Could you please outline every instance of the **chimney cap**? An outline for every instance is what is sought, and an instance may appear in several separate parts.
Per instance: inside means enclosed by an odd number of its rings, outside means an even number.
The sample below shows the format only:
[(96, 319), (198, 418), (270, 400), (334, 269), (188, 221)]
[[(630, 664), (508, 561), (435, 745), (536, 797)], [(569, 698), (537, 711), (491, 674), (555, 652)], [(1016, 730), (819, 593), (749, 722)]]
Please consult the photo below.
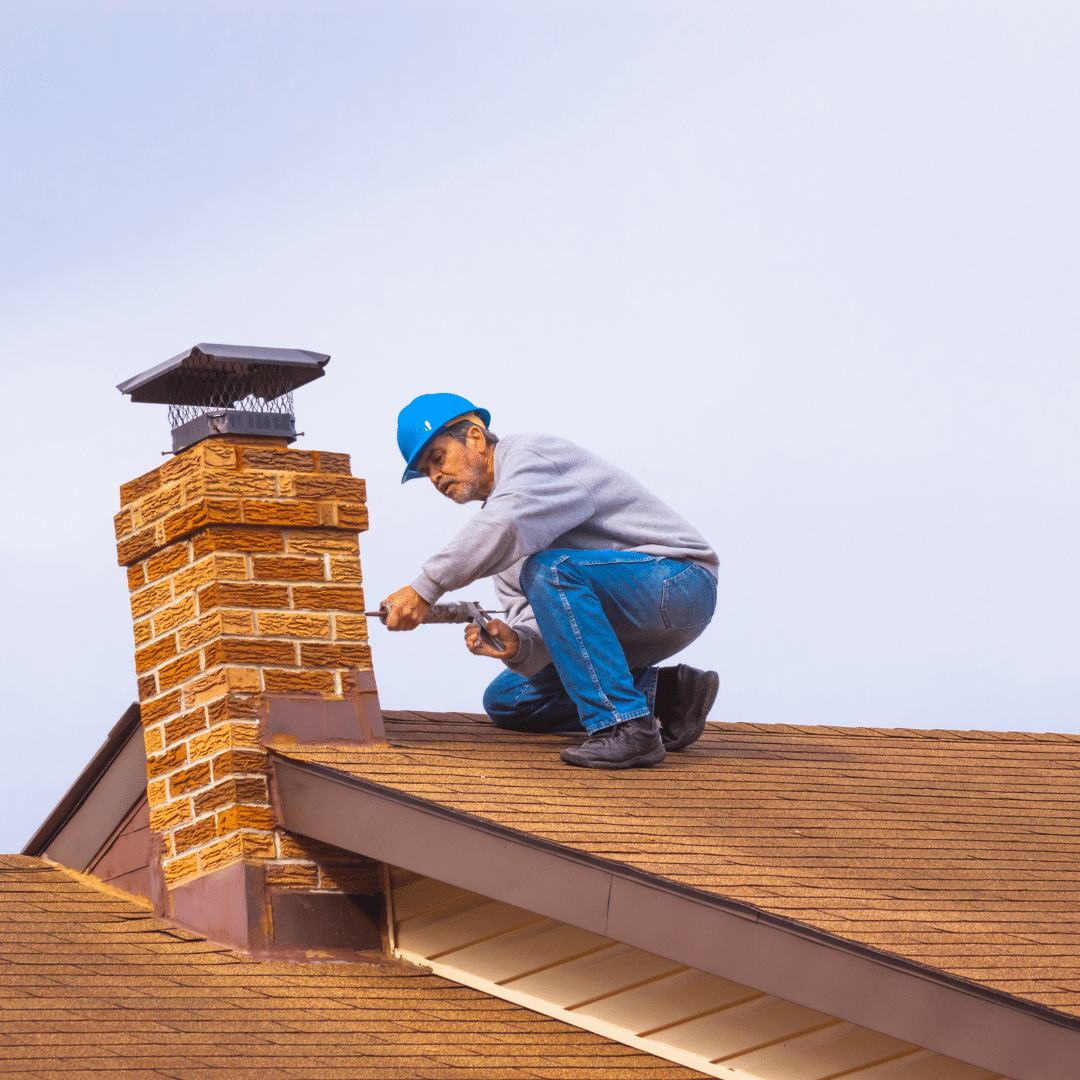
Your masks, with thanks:
[(297, 438), (293, 408), (293, 390), (322, 376), (330, 355), (304, 350), (202, 343), (118, 385), (118, 389), (136, 402), (168, 404), (174, 453), (211, 436), (229, 434), (282, 438), (291, 443)]
[(221, 387), (212, 380), (201, 379), (196, 372), (228, 374), (228, 395), (234, 395), (230, 404), (253, 395), (267, 400), (267, 382), (272, 381), (276, 390), (281, 376), (287, 375), (290, 388), (294, 389), (322, 376), (330, 355), (306, 350), (200, 343), (164, 362), (119, 384), (117, 388), (136, 402), (194, 406), (221, 406)]

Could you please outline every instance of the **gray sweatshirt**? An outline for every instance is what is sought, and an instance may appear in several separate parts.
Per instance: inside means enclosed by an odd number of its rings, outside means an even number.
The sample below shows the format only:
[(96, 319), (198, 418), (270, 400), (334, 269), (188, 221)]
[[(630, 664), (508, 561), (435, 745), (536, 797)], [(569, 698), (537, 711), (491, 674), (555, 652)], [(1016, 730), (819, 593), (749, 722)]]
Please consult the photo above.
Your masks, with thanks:
[(581, 447), (557, 436), (533, 433), (505, 435), (494, 447), (494, 487), (480, 510), (441, 551), (427, 560), (411, 586), (429, 603), (480, 578), (492, 576), (500, 606), (508, 609), (506, 620), (519, 636), (520, 649), (508, 666), (525, 676), (534, 675), (551, 661), (519, 582), (521, 563), (529, 556), (544, 549), (625, 550), (693, 561), (717, 577), (718, 557), (701, 535), (682, 518), (631, 476)]

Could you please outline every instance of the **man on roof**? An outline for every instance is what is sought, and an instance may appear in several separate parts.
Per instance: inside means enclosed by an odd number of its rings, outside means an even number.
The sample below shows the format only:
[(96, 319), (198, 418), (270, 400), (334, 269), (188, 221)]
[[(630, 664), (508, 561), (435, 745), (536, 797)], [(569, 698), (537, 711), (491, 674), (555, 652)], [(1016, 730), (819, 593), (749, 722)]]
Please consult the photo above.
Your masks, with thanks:
[(398, 415), (398, 444), (407, 465), (402, 482), (426, 476), (440, 493), (458, 503), (481, 501), (482, 507), (448, 544), (425, 562), (417, 579), (386, 598), (389, 630), (414, 630), (443, 594), (491, 576), (506, 620), (492, 620), (486, 628), (504, 649), (500, 653), (482, 640), (476, 623), (466, 627), (466, 645), (473, 654), (501, 659), (505, 667), (484, 692), (484, 708), (496, 727), (526, 732), (588, 732), (585, 742), (563, 749), (561, 759), (574, 766), (611, 769), (651, 765), (700, 738), (718, 689), (718, 674), (684, 665), (657, 667), (696, 639), (710, 622), (716, 605), (717, 556), (699, 532), (631, 476), (570, 441), (549, 434), (512, 434), (499, 439), (489, 429), (490, 413), (454, 393), (419, 396)]

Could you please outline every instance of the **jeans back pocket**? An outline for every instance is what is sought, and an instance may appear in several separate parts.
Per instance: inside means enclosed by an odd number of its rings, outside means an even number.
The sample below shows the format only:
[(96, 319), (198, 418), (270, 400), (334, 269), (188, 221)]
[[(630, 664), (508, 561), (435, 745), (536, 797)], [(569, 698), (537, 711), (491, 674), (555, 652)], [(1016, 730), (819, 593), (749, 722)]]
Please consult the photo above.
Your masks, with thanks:
[(666, 630), (686, 630), (704, 627), (712, 618), (716, 601), (716, 583), (710, 574), (698, 565), (694, 564), (664, 581), (661, 602), (661, 614)]

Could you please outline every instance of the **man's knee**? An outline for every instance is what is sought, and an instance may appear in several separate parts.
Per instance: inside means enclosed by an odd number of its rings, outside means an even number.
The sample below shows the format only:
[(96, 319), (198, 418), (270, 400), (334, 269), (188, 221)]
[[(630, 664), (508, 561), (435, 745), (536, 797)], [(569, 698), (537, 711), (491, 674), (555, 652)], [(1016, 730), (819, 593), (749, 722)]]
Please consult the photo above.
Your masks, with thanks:
[(494, 726), (504, 727), (513, 722), (516, 714), (515, 706), (519, 691), (517, 684), (521, 679), (512, 672), (507, 670), (500, 673), (486, 688), (483, 695), (483, 707)]
[(530, 555), (524, 562), (520, 571), (519, 580), (523, 592), (529, 599), (538, 590), (554, 584), (553, 568), (559, 564), (566, 564), (568, 570), (572, 564), (568, 562), (565, 552), (555, 549), (545, 549)]

